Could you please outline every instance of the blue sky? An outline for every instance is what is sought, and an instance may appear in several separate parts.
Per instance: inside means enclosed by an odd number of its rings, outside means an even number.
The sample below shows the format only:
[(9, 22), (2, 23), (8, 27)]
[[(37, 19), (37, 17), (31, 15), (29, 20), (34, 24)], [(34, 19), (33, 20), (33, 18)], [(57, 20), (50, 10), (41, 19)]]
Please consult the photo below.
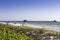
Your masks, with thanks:
[(35, 21), (45, 21), (56, 20), (60, 21), (60, 0), (0, 0), (0, 20), (2, 21), (6, 20), (4, 21), (17, 20), (15, 21), (19, 20), (17, 21), (21, 20), (19, 21), (26, 19), (26, 20)]

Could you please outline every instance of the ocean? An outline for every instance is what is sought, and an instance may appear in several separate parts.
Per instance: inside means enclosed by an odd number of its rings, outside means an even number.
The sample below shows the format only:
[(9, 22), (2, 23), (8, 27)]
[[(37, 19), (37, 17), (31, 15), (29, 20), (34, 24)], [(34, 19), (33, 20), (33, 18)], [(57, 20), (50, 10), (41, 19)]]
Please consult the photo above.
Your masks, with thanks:
[[(51, 30), (60, 31), (60, 22), (56, 21), (58, 22), (48, 21), (27, 21), (25, 25), (26, 25), (37, 28), (45, 28)], [(17, 22), (11, 21), (2, 21), (5, 22), (14, 23), (19, 24), (23, 24), (23, 22), (21, 21), (15, 21)]]
[[(60, 22), (56, 22), (50, 21), (27, 21), (26, 24), (37, 26), (54, 26), (52, 27), (56, 26), (59, 27), (60, 26)], [(11, 21), (2, 21), (4, 22), (15, 23), (22, 24), (24, 22), (22, 21), (15, 21), (17, 22)]]

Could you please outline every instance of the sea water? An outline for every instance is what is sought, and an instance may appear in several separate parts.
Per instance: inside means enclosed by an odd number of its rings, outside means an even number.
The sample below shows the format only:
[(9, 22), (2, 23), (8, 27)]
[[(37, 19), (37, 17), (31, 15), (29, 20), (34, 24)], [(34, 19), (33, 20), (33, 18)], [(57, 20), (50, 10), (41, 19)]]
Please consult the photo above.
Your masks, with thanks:
[[(25, 22), (26, 24), (25, 25), (37, 28), (45, 28), (51, 30), (60, 31), (60, 22), (47, 21), (29, 21)], [(15, 21), (9, 21), (9, 23), (14, 23), (23, 24), (23, 22), (22, 21), (18, 21), (14, 22)], [(3, 21), (6, 22), (8, 21)]]

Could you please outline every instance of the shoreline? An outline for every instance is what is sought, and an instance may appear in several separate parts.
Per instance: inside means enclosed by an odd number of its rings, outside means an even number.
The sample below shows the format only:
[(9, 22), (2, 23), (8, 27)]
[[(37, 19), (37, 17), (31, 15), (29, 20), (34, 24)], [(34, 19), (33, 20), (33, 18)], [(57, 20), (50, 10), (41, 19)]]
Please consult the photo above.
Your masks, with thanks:
[[(55, 27), (49, 26), (51, 27), (43, 26), (36, 26), (27, 24), (24, 26), (28, 26), (34, 28), (43, 28), (47, 30), (50, 30), (60, 32), (60, 27)], [(7, 23), (14, 26), (22, 26), (22, 24), (16, 23), (17, 24), (11, 23)], [(0, 23), (4, 24), (8, 24), (5, 22), (0, 22)]]

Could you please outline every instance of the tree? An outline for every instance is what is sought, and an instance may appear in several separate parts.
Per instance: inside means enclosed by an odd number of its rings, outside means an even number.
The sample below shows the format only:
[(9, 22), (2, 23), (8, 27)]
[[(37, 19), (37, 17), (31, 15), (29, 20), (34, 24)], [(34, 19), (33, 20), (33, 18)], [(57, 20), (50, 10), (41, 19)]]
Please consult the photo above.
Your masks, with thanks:
[(27, 21), (28, 20), (23, 20), (22, 27), (24, 26)]

